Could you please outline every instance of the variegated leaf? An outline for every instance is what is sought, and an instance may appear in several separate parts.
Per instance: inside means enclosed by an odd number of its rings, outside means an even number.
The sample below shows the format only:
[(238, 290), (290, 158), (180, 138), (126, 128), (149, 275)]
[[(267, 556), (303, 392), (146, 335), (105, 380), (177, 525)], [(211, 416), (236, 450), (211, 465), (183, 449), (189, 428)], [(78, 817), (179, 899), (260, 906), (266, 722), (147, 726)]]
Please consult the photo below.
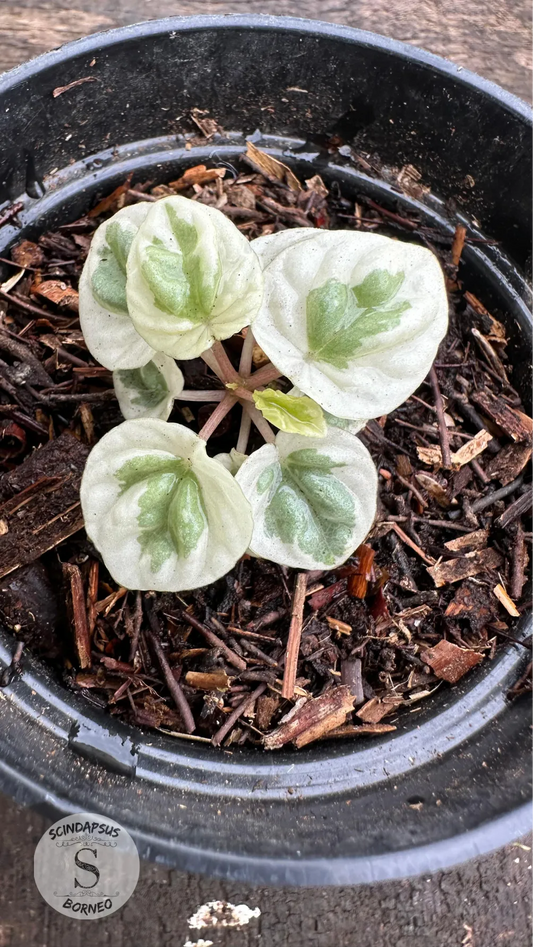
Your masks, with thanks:
[(252, 507), (254, 524), (250, 548), (252, 554), (299, 569), (313, 569), (336, 566), (343, 562), (365, 538), (372, 524), (376, 510), (377, 474), (370, 455), (359, 439), (344, 431), (331, 429), (325, 438), (315, 440), (310, 448), (308, 438), (281, 432), (277, 435), (275, 444), (267, 444), (252, 454), (237, 472), (236, 479)]
[(139, 203), (120, 210), (96, 230), (79, 282), (79, 307), (80, 323), (88, 349), (96, 360), (110, 370), (139, 368), (146, 364), (155, 354), (154, 349), (138, 334), (129, 316), (126, 297), (126, 264), (131, 245), (140, 225), (147, 215), (149, 207), (148, 203)]
[(247, 549), (252, 531), (251, 509), (232, 475), (206, 453), (205, 442), (184, 426), (147, 418), (126, 421), (106, 434), (89, 455), (81, 486), (80, 496), (87, 534), (100, 552), (108, 569), (117, 583), (127, 588), (175, 591), (194, 588), (211, 583), (226, 573)]
[(252, 321), (261, 303), (263, 280), (260, 263), (250, 244), (233, 223), (219, 210), (177, 195), (163, 199), (152, 205), (133, 243), (127, 265), (127, 302), (136, 328), (146, 341), (157, 350), (181, 359), (190, 359), (198, 356), (217, 340), (230, 337)]
[(254, 336), (271, 361), (299, 388), (332, 415), (341, 418), (371, 418), (386, 414), (404, 401), (420, 384), (431, 367), (439, 344), (447, 329), (448, 307), (443, 275), (436, 257), (428, 249), (375, 234), (341, 231), (316, 231), (310, 236), (304, 234), (287, 242), (276, 254), (268, 249), (262, 255), (267, 262), (263, 303), (253, 325)]

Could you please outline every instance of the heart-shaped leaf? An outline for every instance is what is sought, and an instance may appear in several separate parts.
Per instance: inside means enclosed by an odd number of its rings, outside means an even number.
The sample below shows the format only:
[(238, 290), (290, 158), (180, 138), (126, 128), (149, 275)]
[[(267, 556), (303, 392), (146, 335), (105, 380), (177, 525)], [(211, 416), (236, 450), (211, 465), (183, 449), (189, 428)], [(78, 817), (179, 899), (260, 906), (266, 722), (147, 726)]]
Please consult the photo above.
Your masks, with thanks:
[(431, 367), (439, 344), (447, 329), (448, 307), (443, 275), (436, 257), (427, 249), (374, 234), (343, 231), (314, 231), (311, 236), (304, 230), (300, 237), (286, 238), (285, 245), (275, 253), (276, 243), (257, 253), (266, 261), (263, 304), (253, 324), (256, 341), (271, 360), (294, 384), (331, 414), (340, 418), (372, 418), (388, 413), (404, 401), (420, 384)]
[(80, 495), (87, 533), (101, 554), (108, 569), (117, 583), (127, 588), (175, 591), (194, 588), (211, 583), (226, 573), (247, 549), (252, 531), (251, 509), (232, 475), (206, 453), (205, 442), (184, 426), (147, 418), (126, 421), (106, 434), (89, 455), (81, 486)]
[(311, 448), (306, 437), (281, 433), (277, 435), (275, 445), (267, 444), (251, 455), (237, 472), (236, 479), (253, 508), (254, 527), (249, 550), (254, 554), (298, 569), (312, 569), (335, 566), (343, 562), (366, 537), (375, 516), (377, 489), (377, 474), (370, 455), (359, 439), (344, 431), (331, 429), (325, 438), (315, 441)]
[(253, 319), (261, 303), (263, 281), (260, 263), (250, 244), (231, 221), (218, 210), (183, 197), (176, 196), (163, 199), (152, 205), (133, 243), (127, 265), (127, 295), (128, 307), (137, 330), (149, 344), (161, 351), (180, 359), (190, 359), (198, 356), (217, 340), (227, 338), (239, 331)]
[(113, 383), (121, 411), (125, 419), (147, 417), (167, 420), (172, 410), (174, 399), (182, 392), (184, 385), (183, 374), (172, 358), (159, 353), (145, 365), (137, 369), (118, 370), (113, 373)]
[(109, 369), (133, 369), (145, 365), (156, 352), (137, 332), (128, 313), (126, 294), (126, 265), (131, 245), (141, 223), (147, 215), (150, 206), (146, 203), (140, 203), (122, 209), (97, 229), (93, 237), (89, 253), (80, 278), (79, 289), (79, 307), (80, 323), (88, 349), (96, 360)]

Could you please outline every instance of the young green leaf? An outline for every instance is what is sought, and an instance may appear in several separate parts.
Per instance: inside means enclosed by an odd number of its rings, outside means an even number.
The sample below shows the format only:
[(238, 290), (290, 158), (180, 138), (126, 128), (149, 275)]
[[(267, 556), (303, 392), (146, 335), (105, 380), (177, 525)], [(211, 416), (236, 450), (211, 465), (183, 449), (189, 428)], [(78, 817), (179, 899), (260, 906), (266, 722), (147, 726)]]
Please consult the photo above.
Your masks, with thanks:
[(81, 485), (80, 496), (87, 533), (101, 554), (108, 569), (117, 583), (131, 589), (150, 589), (173, 592), (209, 584), (224, 575), (247, 549), (252, 531), (252, 520), (250, 507), (232, 475), (206, 453), (204, 441), (186, 427), (159, 420), (145, 418), (126, 421), (108, 432), (94, 448), (89, 456)]
[(131, 245), (140, 225), (147, 215), (149, 207), (148, 203), (140, 203), (122, 209), (97, 229), (93, 237), (90, 250), (80, 278), (79, 289), (79, 306), (80, 322), (86, 344), (93, 357), (109, 370), (138, 368), (146, 364), (156, 352), (138, 333), (129, 317), (126, 296), (126, 265)]
[(448, 307), (443, 275), (436, 257), (427, 249), (375, 234), (341, 231), (316, 231), (290, 239), (277, 253), (267, 247), (261, 254), (266, 261), (263, 304), (253, 324), (254, 336), (271, 361), (300, 389), (336, 418), (376, 418), (396, 408), (418, 387), (431, 367), (439, 344), (447, 329)]
[(262, 297), (263, 281), (260, 263), (250, 244), (233, 223), (221, 212), (209, 206), (177, 196), (163, 199), (152, 205), (133, 243), (127, 265), (127, 295), (128, 307), (137, 330), (149, 344), (161, 351), (180, 359), (194, 358), (210, 347), (216, 340), (228, 338), (251, 322), (259, 308)]
[(172, 358), (159, 353), (145, 365), (139, 368), (113, 371), (113, 383), (121, 411), (125, 419), (148, 417), (167, 420), (172, 410), (175, 397), (180, 394), (184, 386), (183, 374)]
[[(347, 431), (352, 434), (355, 434), (366, 426), (367, 420), (361, 419), (354, 419), (342, 418), (332, 415), (328, 411), (323, 410), (324, 419), (328, 428), (333, 427)], [(303, 397), (303, 392), (297, 388), (292, 388), (288, 393), (294, 397)]]
[(287, 432), (312, 437), (324, 437), (326, 433), (326, 423), (322, 408), (315, 402), (306, 396), (296, 396), (272, 389), (261, 390), (253, 393), (254, 402), (265, 418), (281, 430)]
[(336, 566), (343, 562), (365, 538), (374, 520), (377, 491), (377, 474), (369, 453), (356, 437), (344, 431), (329, 429), (327, 436), (317, 440), (311, 448), (306, 437), (281, 433), (277, 435), (275, 445), (267, 444), (251, 455), (237, 472), (236, 479), (253, 508), (254, 527), (250, 548), (252, 554), (298, 569), (312, 569)]

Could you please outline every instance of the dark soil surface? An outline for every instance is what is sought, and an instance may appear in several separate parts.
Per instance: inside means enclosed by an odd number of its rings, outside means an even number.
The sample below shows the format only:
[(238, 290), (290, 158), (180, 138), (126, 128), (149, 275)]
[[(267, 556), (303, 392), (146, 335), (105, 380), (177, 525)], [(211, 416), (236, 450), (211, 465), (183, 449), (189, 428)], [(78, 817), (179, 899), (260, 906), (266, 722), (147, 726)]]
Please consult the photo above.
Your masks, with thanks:
[[(238, 168), (192, 168), (170, 185), (128, 181), (103, 198), (86, 217), (16, 246), (1, 289), (0, 360), (0, 461), (5, 472), (0, 479), (0, 614), (17, 638), (54, 666), (65, 685), (130, 723), (223, 744), (264, 743), (272, 747), (327, 737), (357, 739), (395, 729), (399, 713), (415, 713), (437, 688), (448, 687), (513, 640), (518, 616), (526, 600), (531, 494), (525, 479), (533, 426), (513, 385), (505, 327), (462, 283), (459, 265), (466, 232), (458, 225), (454, 239), (366, 199), (348, 200), (335, 185), (330, 192), (318, 176), (299, 184), (283, 166), (251, 148)], [(431, 372), (419, 391), (388, 416), (369, 422), (360, 435), (380, 471), (378, 515), (368, 541), (339, 569), (296, 577), (293, 570), (245, 556), (225, 578), (207, 587), (183, 594), (137, 593), (118, 588), (82, 530), (77, 490), (89, 448), (121, 419), (108, 371), (94, 363), (86, 349), (77, 317), (77, 282), (95, 227), (125, 204), (178, 193), (219, 208), (250, 238), (294, 226), (377, 231), (426, 245), (439, 256), (446, 275), (450, 301), (450, 327)], [(216, 405), (178, 402), (170, 419), (198, 431)], [(180, 362), (188, 389), (222, 387), (203, 361)], [(225, 418), (208, 443), (212, 454), (235, 446), (239, 417), (235, 410)], [(305, 599), (303, 618), (292, 617), (292, 645), (301, 634), (301, 646), (286, 659), (296, 580)], [(217, 127), (211, 118), (192, 112), (191, 127), (200, 139)], [(226, 352), (237, 368), (243, 336), (226, 341)], [(298, 705), (289, 727), (277, 727), (296, 700)], [(404, 168), (399, 177), (411, 189), (418, 185)], [(287, 700), (287, 676), (296, 672), (296, 686)], [(183, 698), (193, 714), (190, 726), (183, 717)], [(255, 369), (267, 359), (255, 348)], [(333, 152), (341, 143), (334, 140), (325, 144)]]

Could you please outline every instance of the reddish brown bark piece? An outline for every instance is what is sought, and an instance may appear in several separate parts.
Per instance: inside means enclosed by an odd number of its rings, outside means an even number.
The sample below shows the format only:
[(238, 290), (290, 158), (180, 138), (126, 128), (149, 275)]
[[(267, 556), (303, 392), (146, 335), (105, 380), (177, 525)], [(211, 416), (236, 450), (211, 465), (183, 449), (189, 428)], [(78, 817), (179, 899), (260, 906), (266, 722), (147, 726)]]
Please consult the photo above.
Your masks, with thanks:
[(213, 168), (207, 169), (205, 165), (200, 165), (187, 169), (179, 179), (169, 182), (169, 188), (175, 191), (180, 191), (185, 190), (195, 184), (202, 185), (214, 181), (218, 178), (223, 178), (226, 173), (226, 168)]
[(465, 241), (467, 231), (465, 226), (458, 224), (456, 227), (451, 249), (451, 261), (454, 266), (458, 266), (460, 261)]
[(366, 702), (360, 709), (356, 711), (356, 716), (366, 723), (372, 724), (376, 724), (380, 722), (382, 718), (396, 710), (403, 702), (403, 697), (392, 695), (379, 698), (375, 697)]
[(493, 597), (488, 588), (484, 585), (466, 580), (457, 590), (453, 599), (449, 604), (445, 612), (445, 618), (466, 617), (474, 631), (480, 631), (488, 622), (493, 620), (497, 613), (497, 606)]
[(265, 695), (258, 698), (256, 706), (256, 722), (257, 728), (263, 731), (267, 730), (271, 723), (272, 717), (279, 707), (280, 701), (278, 697)]
[(517, 478), (527, 464), (531, 457), (532, 453), (531, 445), (527, 443), (520, 443), (516, 444), (509, 444), (502, 448), (496, 455), (491, 458), (485, 466), (485, 473), (491, 479), (497, 479), (505, 486)]
[(472, 392), (472, 400), (515, 442), (522, 442), (530, 439), (533, 432), (533, 420), (522, 412), (512, 408), (500, 397), (487, 390)]
[(250, 164), (267, 177), (281, 182), (285, 184), (293, 191), (298, 192), (302, 190), (302, 186), (300, 182), (289, 167), (272, 156), (267, 154), (259, 149), (249, 140), (247, 144), (246, 158)]
[(79, 667), (83, 670), (92, 666), (91, 653), (91, 641), (88, 626), (83, 583), (79, 567), (70, 563), (63, 563), (63, 574), (70, 586), (69, 610), (74, 633), (74, 646)]
[(63, 308), (67, 308), (77, 312), (79, 299), (78, 292), (66, 283), (60, 280), (47, 280), (32, 286), (32, 293), (42, 297), (51, 302)]
[(346, 579), (341, 579), (341, 580), (316, 592), (307, 599), (307, 603), (315, 612), (328, 605), (329, 605), (335, 596), (345, 591), (346, 587)]
[(478, 549), (485, 548), (489, 537), (489, 530), (485, 529), (480, 529), (462, 535), (454, 539), (444, 543), (445, 548), (453, 552), (468, 552)]
[(436, 676), (451, 683), (456, 682), (473, 667), (483, 661), (483, 655), (475, 651), (463, 649), (444, 639), (433, 648), (421, 653), (421, 660), (428, 665)]
[(355, 598), (364, 599), (367, 593), (368, 582), (371, 578), (375, 552), (368, 544), (362, 544), (356, 552), (358, 559), (358, 563), (353, 574), (348, 579), (347, 587), (350, 595)]
[(202, 672), (188, 671), (185, 677), (185, 682), (189, 685), (206, 691), (218, 690), (223, 691), (228, 689), (230, 683), (230, 679), (224, 670), (220, 670), (213, 672)]
[(7, 530), (0, 538), (0, 576), (4, 576), (20, 566), (33, 561), (81, 528), (84, 524), (79, 501), (79, 485), (89, 450), (69, 433), (65, 433), (33, 453), (19, 467), (0, 477), (0, 518), (7, 526)]
[(307, 584), (307, 573), (298, 573), (295, 582), (293, 597), (291, 620), (287, 644), (282, 690), (282, 696), (287, 699), (292, 699), (294, 694), (302, 629), (302, 623)]
[(328, 738), (342, 738), (354, 736), (372, 736), (392, 732), (398, 728), (394, 725), (381, 723), (354, 725), (347, 724), (339, 727), (328, 734)]
[(92, 218), (97, 217), (119, 204), (119, 200), (129, 189), (131, 185), (132, 175), (130, 174), (124, 183), (115, 188), (109, 195), (102, 200), (93, 208), (89, 211), (87, 217)]
[(493, 548), (489, 548), (466, 553), (464, 557), (441, 562), (427, 569), (437, 588), (459, 581), (487, 570), (497, 568), (501, 565), (503, 560), (501, 554)]
[(34, 268), (39, 267), (43, 264), (45, 257), (43, 250), (38, 244), (28, 240), (23, 240), (11, 250), (11, 256), (12, 260), (22, 267)]
[(353, 708), (354, 698), (347, 686), (341, 686), (333, 689), (321, 696), (307, 701), (290, 719), (264, 738), (264, 747), (270, 750), (277, 749), (290, 742), (294, 742), (298, 746), (302, 746), (325, 735), (342, 724)]

